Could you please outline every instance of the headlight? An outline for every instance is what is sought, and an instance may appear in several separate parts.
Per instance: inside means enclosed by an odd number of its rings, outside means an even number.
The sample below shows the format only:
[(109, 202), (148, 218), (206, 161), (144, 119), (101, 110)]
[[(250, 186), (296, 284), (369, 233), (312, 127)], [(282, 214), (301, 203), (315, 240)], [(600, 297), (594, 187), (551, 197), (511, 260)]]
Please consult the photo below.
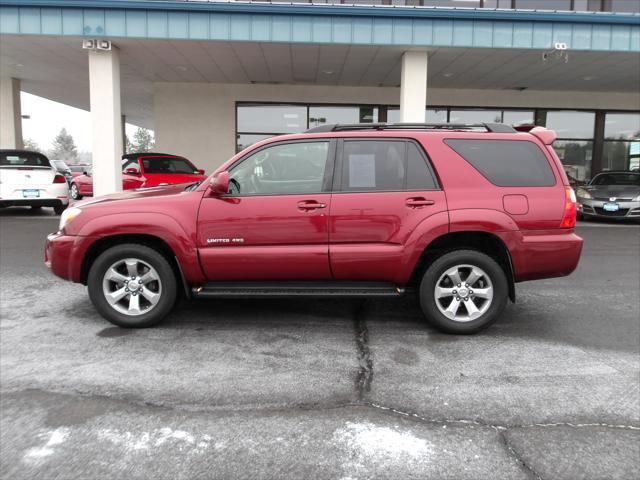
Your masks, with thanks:
[(65, 209), (61, 216), (59, 224), (59, 231), (61, 231), (75, 219), (82, 211), (80, 208), (75, 207), (72, 207)]
[(640, 193), (639, 195), (633, 198), (632, 197), (632, 201), (640, 201)]
[(586, 199), (590, 199), (592, 198), (591, 194), (585, 189), (580, 187), (576, 189), (576, 193), (578, 197)]

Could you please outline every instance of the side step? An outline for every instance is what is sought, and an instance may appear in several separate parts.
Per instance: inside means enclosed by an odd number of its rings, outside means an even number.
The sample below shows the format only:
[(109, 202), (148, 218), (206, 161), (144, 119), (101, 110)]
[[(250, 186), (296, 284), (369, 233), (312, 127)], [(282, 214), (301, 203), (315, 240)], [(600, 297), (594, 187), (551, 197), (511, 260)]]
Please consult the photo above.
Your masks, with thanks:
[(373, 296), (382, 297), (401, 296), (406, 290), (391, 283), (379, 282), (337, 282), (315, 281), (302, 281), (298, 282), (211, 282), (199, 287), (192, 288), (193, 297), (306, 297), (335, 297), (339, 296), (348, 297), (369, 297)]

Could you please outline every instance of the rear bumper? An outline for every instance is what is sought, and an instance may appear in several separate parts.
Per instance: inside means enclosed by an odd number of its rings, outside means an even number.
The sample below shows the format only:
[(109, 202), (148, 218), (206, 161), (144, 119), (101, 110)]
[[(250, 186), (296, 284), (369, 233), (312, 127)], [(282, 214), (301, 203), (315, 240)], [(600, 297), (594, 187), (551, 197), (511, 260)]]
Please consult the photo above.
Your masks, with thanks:
[(84, 257), (89, 247), (98, 237), (69, 236), (59, 233), (54, 233), (47, 236), (44, 253), (44, 260), (47, 267), (58, 277), (75, 282), (81, 282), (81, 268)]
[(515, 279), (518, 282), (530, 280), (567, 276), (577, 268), (582, 250), (583, 239), (570, 230), (562, 230), (558, 231), (515, 232), (509, 240), (505, 239), (511, 253)]
[(64, 199), (57, 199), (54, 198), (50, 199), (0, 199), (0, 207), (25, 206), (52, 207), (60, 206), (68, 204), (68, 198)]

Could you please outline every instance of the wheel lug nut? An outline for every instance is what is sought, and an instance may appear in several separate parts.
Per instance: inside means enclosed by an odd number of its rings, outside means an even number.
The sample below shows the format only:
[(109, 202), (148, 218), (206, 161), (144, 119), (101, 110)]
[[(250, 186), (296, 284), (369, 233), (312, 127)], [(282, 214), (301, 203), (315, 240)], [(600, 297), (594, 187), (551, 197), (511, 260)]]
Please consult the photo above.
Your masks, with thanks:
[(457, 291), (455, 290), (454, 289), (452, 293), (455, 295), (457, 294)]
[(137, 283), (142, 284), (142, 280), (141, 279), (137, 281), (139, 282)]
[(461, 287), (461, 284), (459, 283), (456, 285), (459, 287)]
[(125, 292), (129, 292), (129, 289), (127, 288), (125, 288)]
[(131, 280), (135, 280), (135, 276), (131, 276)]

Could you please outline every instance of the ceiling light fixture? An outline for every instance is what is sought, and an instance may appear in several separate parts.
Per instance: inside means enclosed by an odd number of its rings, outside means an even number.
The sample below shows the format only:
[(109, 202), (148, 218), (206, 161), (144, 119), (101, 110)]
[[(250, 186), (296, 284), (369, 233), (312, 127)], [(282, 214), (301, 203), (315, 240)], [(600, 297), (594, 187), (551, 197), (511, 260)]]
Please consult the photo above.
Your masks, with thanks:
[(453, 73), (447, 72), (449, 73), (444, 73), (443, 76), (448, 78), (453, 76)]
[(334, 71), (329, 69), (325, 69), (327, 70), (322, 70), (322, 73), (326, 75), (333, 75), (334, 73)]

